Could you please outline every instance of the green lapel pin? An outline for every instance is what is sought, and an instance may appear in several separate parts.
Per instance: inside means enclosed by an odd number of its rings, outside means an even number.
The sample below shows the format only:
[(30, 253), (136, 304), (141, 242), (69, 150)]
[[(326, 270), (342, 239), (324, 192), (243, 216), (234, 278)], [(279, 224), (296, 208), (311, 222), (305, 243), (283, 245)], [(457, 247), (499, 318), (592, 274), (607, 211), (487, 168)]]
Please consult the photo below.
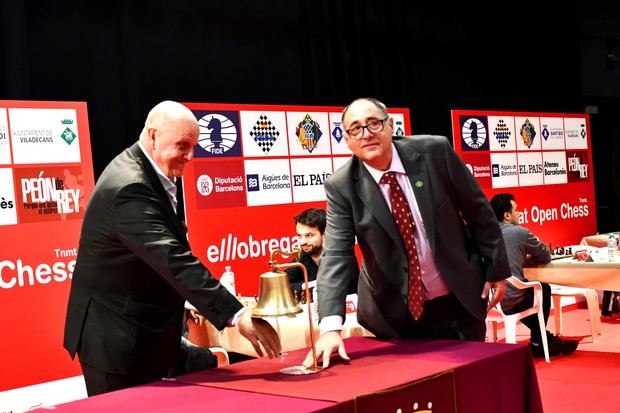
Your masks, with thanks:
[(418, 180), (415, 182), (415, 186), (418, 188), (422, 188), (424, 185), (423, 181)]

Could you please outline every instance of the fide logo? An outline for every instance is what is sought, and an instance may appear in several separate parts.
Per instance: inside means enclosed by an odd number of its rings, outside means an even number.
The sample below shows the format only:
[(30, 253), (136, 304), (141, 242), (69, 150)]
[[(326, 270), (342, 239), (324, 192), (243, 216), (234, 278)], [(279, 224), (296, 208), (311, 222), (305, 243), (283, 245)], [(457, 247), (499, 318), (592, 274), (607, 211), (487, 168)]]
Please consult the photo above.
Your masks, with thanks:
[(477, 118), (471, 117), (466, 120), (463, 124), (461, 130), (463, 142), (470, 148), (476, 150), (485, 149), (485, 145), (487, 142), (487, 130), (484, 124), (481, 120)]
[(237, 129), (232, 121), (224, 115), (217, 113), (209, 113), (201, 118), (198, 122), (200, 130), (200, 134), (198, 142), (199, 146), (212, 155), (221, 155), (225, 153), (233, 147), (237, 141), (238, 137)]

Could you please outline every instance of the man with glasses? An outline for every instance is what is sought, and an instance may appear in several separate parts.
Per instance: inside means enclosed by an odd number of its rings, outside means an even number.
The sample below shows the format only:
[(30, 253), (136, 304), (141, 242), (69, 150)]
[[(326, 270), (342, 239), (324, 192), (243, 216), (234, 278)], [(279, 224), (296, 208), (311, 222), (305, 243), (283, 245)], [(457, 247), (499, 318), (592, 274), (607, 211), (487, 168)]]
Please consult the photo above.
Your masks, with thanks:
[[(354, 247), (357, 240), (363, 257), (358, 283), (358, 321), (378, 337), (383, 339), (406, 338), (483, 340), (486, 332), (485, 321), (486, 313), (504, 294), (505, 280), (510, 274), (505, 248), (498, 224), (486, 198), (474, 178), (454, 151), (445, 137), (425, 135), (406, 137), (393, 136), (393, 120), (382, 103), (372, 97), (354, 100), (344, 109), (342, 119), (346, 143), (354, 155), (324, 183), (328, 203), (325, 239), (317, 280), (321, 335), (316, 344), (317, 356), (322, 357), (323, 367), (327, 367), (332, 353), (337, 352), (343, 359), (349, 360), (340, 333), (344, 319), (346, 289), (357, 263)], [(493, 302), (487, 303), (490, 288), (495, 288)], [(307, 367), (312, 366), (312, 354), (303, 361)]]

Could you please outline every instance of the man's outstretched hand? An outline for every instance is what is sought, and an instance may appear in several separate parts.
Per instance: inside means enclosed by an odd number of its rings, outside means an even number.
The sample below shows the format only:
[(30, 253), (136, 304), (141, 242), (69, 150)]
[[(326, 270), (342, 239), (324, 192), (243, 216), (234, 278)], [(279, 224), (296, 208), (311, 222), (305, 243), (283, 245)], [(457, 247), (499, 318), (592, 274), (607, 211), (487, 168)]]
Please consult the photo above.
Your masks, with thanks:
[(250, 311), (245, 311), (239, 318), (236, 324), (239, 330), (240, 334), (249, 340), (258, 355), (262, 357), (263, 353), (261, 346), (262, 345), (268, 357), (273, 358), (279, 357), (281, 353), (281, 346), (280, 339), (277, 333), (269, 323), (263, 319), (251, 317)]
[[(315, 344), (316, 355), (319, 367), (322, 359), (322, 368), (327, 368), (329, 365), (331, 356), (336, 350), (342, 359), (347, 361), (350, 360), (346, 352), (343, 340), (339, 331), (330, 331), (320, 335)], [(303, 366), (307, 368), (313, 368), (313, 358), (312, 351), (310, 350), (303, 362)]]

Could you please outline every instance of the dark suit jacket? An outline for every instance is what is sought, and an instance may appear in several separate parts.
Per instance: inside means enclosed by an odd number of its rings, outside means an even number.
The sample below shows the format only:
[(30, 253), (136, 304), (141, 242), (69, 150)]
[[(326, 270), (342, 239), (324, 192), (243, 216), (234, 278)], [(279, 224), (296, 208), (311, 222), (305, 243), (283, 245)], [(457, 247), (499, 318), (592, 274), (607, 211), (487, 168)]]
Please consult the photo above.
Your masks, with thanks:
[[(326, 181), (325, 186), (328, 204), (325, 243), (317, 278), (320, 317), (345, 314), (345, 290), (351, 276), (351, 261), (355, 261), (354, 246), (356, 236), (363, 256), (363, 261), (358, 284), (358, 321), (377, 336), (384, 338), (393, 338), (402, 334), (405, 319), (407, 298), (407, 258), (401, 239), (387, 204), (377, 184), (358, 158), (353, 157)], [(393, 141), (411, 182), (424, 224), (434, 259), (446, 283), (465, 308), (476, 318), (485, 319), (487, 303), (480, 298), (485, 281), (501, 280), (510, 276), (505, 248), (496, 218), (484, 194), (445, 137), (425, 135), (403, 138), (394, 137)]]
[[(303, 271), (297, 267), (286, 269), (287, 276), (294, 296), (298, 298), (303, 295), (302, 287), (304, 283)], [(313, 259), (312, 256), (302, 251), (299, 262), (304, 265), (307, 271), (308, 281), (310, 282), (316, 280), (318, 270), (318, 266)], [(347, 294), (356, 294), (359, 269), (357, 265), (353, 265), (352, 272), (351, 283), (347, 289)], [(311, 288), (309, 292), (313, 292)], [(297, 263), (297, 260), (292, 261)]]
[(210, 273), (190, 251), (183, 226), (175, 213), (156, 173), (138, 145), (134, 144), (116, 157), (107, 167), (98, 180), (85, 214), (76, 265), (73, 275), (65, 326), (64, 345), (73, 358), (78, 351), (81, 361), (106, 372), (125, 375), (164, 375), (175, 363), (180, 347), (184, 302), (186, 298), (195, 306), (219, 329), (225, 328), (226, 323), (242, 306)]

